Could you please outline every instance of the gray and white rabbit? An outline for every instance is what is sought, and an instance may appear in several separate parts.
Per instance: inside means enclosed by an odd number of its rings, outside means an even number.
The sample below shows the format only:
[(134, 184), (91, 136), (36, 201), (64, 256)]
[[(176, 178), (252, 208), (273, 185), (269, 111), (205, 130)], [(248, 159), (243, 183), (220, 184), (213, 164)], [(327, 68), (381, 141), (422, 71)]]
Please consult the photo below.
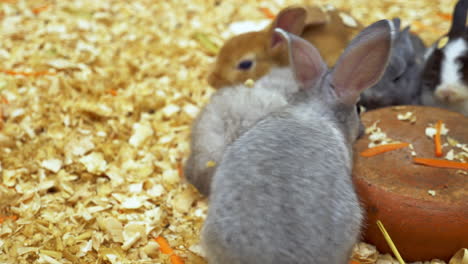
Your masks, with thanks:
[[(219, 90), (211, 97), (209, 102), (204, 108), (193, 123), (191, 135), (191, 152), (184, 166), (184, 174), (187, 180), (197, 188), (202, 195), (209, 196), (212, 179), (217, 164), (219, 164), (226, 147), (230, 144), (257, 121), (267, 114), (287, 104), (293, 93), (297, 92), (297, 86), (290, 67), (274, 67), (264, 76), (255, 82), (252, 88), (242, 84), (226, 86)], [(297, 18), (303, 16), (304, 9), (296, 8), (291, 8), (276, 19), (275, 27), (291, 31), (300, 26), (303, 21)], [(277, 40), (277, 36), (272, 34), (268, 49), (273, 50), (282, 49), (285, 43)]]
[(278, 29), (274, 30), (288, 43), (291, 64), (299, 89), (291, 103), (263, 118), (231, 144), (227, 148), (213, 178), (208, 215), (202, 231), (202, 242), (209, 264), (270, 264), (274, 263), (289, 264), (322, 264), (347, 263), (353, 246), (358, 241), (363, 215), (351, 180), (352, 160), (352, 144), (357, 139), (360, 122), (355, 105), (361, 92), (375, 84), (383, 74), (389, 58), (392, 42), (392, 24), (386, 19), (373, 24), (361, 32), (344, 51), (333, 70), (329, 70), (316, 49), (307, 41)]
[(434, 43), (427, 53), (426, 58), (425, 66), (422, 77), (422, 104), (427, 105), (434, 106), (456, 111), (468, 116), (468, 29), (466, 22), (468, 7), (468, 0), (459, 0), (454, 8), (451, 28), (449, 32)]
[(416, 35), (410, 32), (408, 26), (400, 31), (400, 19), (396, 18), (392, 20), (395, 30), (395, 36), (393, 36), (393, 44), (390, 59), (387, 67), (380, 81), (369, 89), (365, 90), (361, 95), (359, 104), (364, 106), (367, 110), (396, 105), (401, 105), (420, 104), (421, 84), (420, 78), (424, 65), (424, 55), (426, 48), (422, 40)]
[(222, 156), (226, 148), (245, 131), (261, 118), (273, 111), (287, 104), (293, 93), (297, 92), (297, 87), (292, 73), (289, 67), (283, 68), (274, 68), (266, 75), (257, 81), (251, 89), (245, 85), (226, 86), (219, 90), (210, 98), (210, 102), (205, 106), (192, 125), (191, 138), (191, 153), (185, 164), (184, 170), (184, 174), (187, 180), (197, 188), (202, 195), (209, 196), (212, 178), (218, 164), (221, 162)]

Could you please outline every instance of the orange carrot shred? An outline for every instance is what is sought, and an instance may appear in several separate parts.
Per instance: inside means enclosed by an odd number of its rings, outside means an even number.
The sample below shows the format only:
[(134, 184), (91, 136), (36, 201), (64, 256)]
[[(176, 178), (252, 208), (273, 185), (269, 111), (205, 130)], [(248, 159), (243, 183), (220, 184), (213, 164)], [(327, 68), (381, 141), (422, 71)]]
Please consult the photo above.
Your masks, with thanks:
[(56, 73), (44, 71), (38, 72), (21, 72), (17, 71), (7, 70), (0, 69), (0, 72), (10, 75), (16, 75), (27, 76), (31, 76), (35, 77), (45, 75), (55, 75)]
[(184, 262), (182, 258), (177, 255), (174, 254), (170, 256), (170, 257), (172, 264), (184, 264)]
[(434, 33), (441, 33), (441, 30), (438, 29), (434, 27), (427, 25), (426, 25), (419, 21), (415, 21), (414, 20), (413, 25), (419, 29), (417, 30), (416, 31), (418, 32), (425, 29), (430, 31)]
[(446, 160), (433, 159), (429, 158), (413, 158), (413, 162), (417, 164), (433, 167), (445, 168), (458, 169), (468, 170), (468, 162), (458, 162)]
[(450, 14), (439, 12), (438, 11), (437, 16), (438, 16), (445, 20), (450, 21), (452, 21), (452, 15)]
[(361, 152), (360, 155), (364, 157), (371, 157), (380, 154), (409, 146), (409, 143), (392, 143), (394, 144), (390, 144), (382, 145), (367, 149)]
[(0, 95), (1, 102), (5, 104), (9, 104), (9, 102), (5, 97), (1, 96)]
[(350, 260), (348, 264), (362, 264), (358, 261), (354, 260)]
[(15, 215), (9, 216), (1, 216), (0, 214), (0, 224), (2, 224), (5, 220), (10, 219), (14, 221), (16, 221), (18, 218), (19, 217)]
[(106, 91), (113, 96), (117, 96), (117, 94), (118, 94), (116, 90), (112, 89), (110, 89)]
[(32, 12), (37, 15), (38, 14), (42, 12), (47, 10), (49, 7), (49, 5), (44, 5), (46, 6), (42, 6), (32, 9)]
[(273, 14), (269, 8), (263, 7), (259, 7), (259, 9), (267, 18), (271, 19), (275, 18), (275, 14)]
[(182, 162), (179, 162), (177, 166), (179, 176), (182, 180), (184, 178), (183, 167), (183, 166)]
[(165, 238), (161, 236), (159, 236), (155, 238), (155, 241), (159, 244), (161, 252), (165, 254), (169, 254), (170, 255), (171, 263), (174, 264), (184, 264), (184, 262), (182, 258), (175, 254), (173, 250)]
[(441, 157), (443, 153), (442, 151), (441, 136), (442, 122), (443, 121), (439, 120), (436, 125), (436, 133), (434, 137), (435, 149), (435, 153), (437, 157)]
[(161, 236), (159, 236), (155, 238), (155, 241), (159, 244), (161, 252), (165, 254), (173, 254), (173, 251), (169, 244), (165, 238)]

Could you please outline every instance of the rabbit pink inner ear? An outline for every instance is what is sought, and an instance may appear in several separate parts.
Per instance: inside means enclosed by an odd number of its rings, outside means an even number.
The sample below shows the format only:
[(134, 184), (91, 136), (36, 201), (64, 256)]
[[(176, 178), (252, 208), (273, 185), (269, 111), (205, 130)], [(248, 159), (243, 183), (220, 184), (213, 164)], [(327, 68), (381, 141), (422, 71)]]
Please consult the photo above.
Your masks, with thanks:
[(286, 32), (280, 29), (275, 30), (275, 35), (287, 41), (291, 67), (292, 67), (296, 80), (302, 89), (305, 89), (313, 87), (315, 82), (327, 71), (327, 67), (320, 54), (314, 46), (305, 40), (295, 35)]
[(331, 81), (341, 102), (348, 104), (355, 104), (361, 92), (366, 89), (369, 88), (379, 81), (386, 69), (391, 52), (393, 29), (393, 24), (387, 20), (381, 20), (371, 25), (362, 31), (351, 43), (346, 49), (339, 59), (334, 68), (331, 75)]
[[(277, 15), (272, 25), (272, 29), (280, 28), (286, 31), (297, 35), (301, 34), (304, 28), (304, 24), (306, 15), (306, 12), (304, 8), (299, 6), (293, 6), (284, 9)], [(276, 45), (281, 43), (281, 38), (272, 32), (271, 48), (276, 46)]]

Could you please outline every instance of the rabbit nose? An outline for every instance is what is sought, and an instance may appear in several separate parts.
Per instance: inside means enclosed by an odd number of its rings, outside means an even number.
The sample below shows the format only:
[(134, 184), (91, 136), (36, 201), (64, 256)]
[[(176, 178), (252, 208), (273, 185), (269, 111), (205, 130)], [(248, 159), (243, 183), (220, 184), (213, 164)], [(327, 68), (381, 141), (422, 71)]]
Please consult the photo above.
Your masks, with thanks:
[(208, 80), (207, 80), (210, 85), (216, 89), (218, 89), (223, 85), (223, 81), (222, 80), (215, 72), (211, 72), (208, 77)]
[(455, 91), (450, 89), (444, 89), (437, 91), (437, 97), (439, 97), (439, 99), (445, 102), (451, 102), (456, 101), (456, 97), (457, 95)]

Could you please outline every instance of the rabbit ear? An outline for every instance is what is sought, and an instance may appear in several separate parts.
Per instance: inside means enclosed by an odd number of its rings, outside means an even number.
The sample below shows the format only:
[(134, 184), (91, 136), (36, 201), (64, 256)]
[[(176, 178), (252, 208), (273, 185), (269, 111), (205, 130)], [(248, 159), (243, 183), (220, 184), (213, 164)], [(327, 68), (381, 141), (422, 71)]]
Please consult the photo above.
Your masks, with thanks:
[(287, 43), (290, 61), (290, 64), (295, 75), (295, 77), (301, 89), (312, 88), (319, 78), (327, 71), (327, 67), (316, 48), (312, 44), (301, 38), (277, 28), (275, 31), (276, 36)]
[(277, 28), (283, 29), (283, 30), (297, 35), (301, 34), (303, 30), (305, 25), (306, 11), (303, 7), (299, 6), (292, 6), (282, 10), (276, 17), (272, 24), (270, 29), (271, 43), (271, 48), (275, 48), (279, 44), (281, 43), (281, 39), (278, 35), (273, 32)]
[(462, 36), (466, 29), (466, 23), (468, 7), (468, 0), (459, 0), (455, 6), (454, 8), (453, 15), (452, 23), (448, 36), (452, 39), (456, 37)]
[(340, 101), (346, 104), (352, 105), (355, 104), (361, 92), (370, 87), (379, 81), (386, 68), (391, 52), (394, 30), (393, 24), (388, 20), (382, 20), (372, 24), (359, 33), (351, 42), (339, 59), (331, 75), (331, 82)]
[(307, 6), (305, 7), (307, 14), (306, 18), (305, 19), (305, 27), (310, 26), (317, 26), (326, 24), (328, 21), (328, 17), (327, 13), (318, 6), (313, 5), (315, 6)]

